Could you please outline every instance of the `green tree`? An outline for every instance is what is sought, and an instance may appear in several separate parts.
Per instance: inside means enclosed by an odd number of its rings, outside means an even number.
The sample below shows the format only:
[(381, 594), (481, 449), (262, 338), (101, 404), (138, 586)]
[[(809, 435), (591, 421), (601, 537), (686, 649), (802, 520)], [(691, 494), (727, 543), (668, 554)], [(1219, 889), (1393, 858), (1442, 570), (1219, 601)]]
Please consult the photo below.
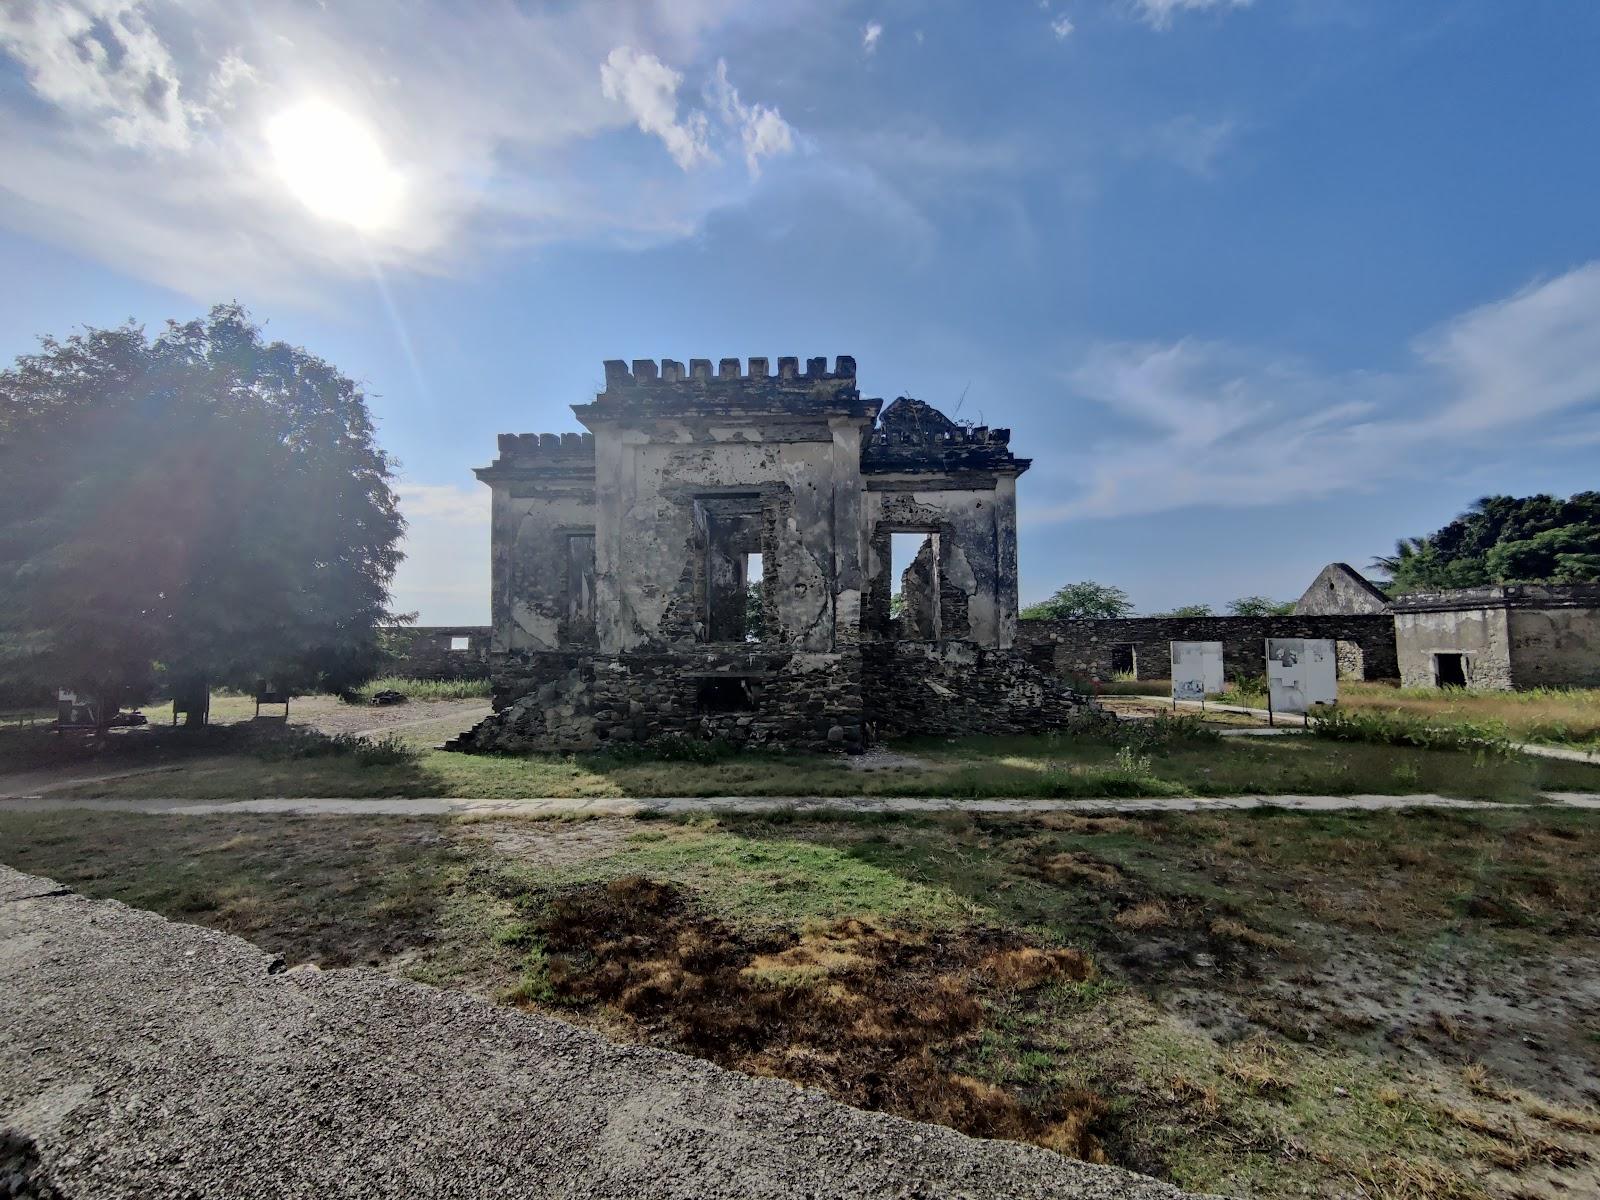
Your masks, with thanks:
[(1186, 618), (1209, 617), (1215, 615), (1210, 605), (1201, 603), (1180, 606), (1169, 611), (1160, 612), (1149, 614), (1153, 617), (1162, 618)]
[(1064, 585), (1045, 601), (1022, 608), (1020, 615), (1027, 619), (1058, 619), (1117, 618), (1126, 616), (1133, 610), (1133, 604), (1122, 589), (1092, 581), (1081, 581)]
[(1394, 593), (1473, 587), (1516, 582), (1573, 583), (1600, 581), (1600, 492), (1581, 492), (1564, 499), (1545, 494), (1519, 498), (1501, 495), (1479, 498), (1464, 514), (1429, 536), (1400, 539), (1394, 554), (1373, 559), (1372, 567), (1390, 573)]
[(403, 526), (390, 485), (392, 463), (378, 447), (363, 393), (355, 383), (303, 349), (265, 340), (240, 307), (230, 304), (186, 324), (171, 323), (153, 340), (132, 324), (51, 340), (0, 373), (0, 684), (66, 686), (95, 695), (107, 706), (146, 698), (158, 677), (244, 686), (260, 676), (290, 688), (358, 683), (378, 662), (376, 627), (393, 619), (388, 598)]
[(1294, 602), (1279, 602), (1265, 596), (1252, 595), (1239, 598), (1229, 602), (1226, 607), (1232, 616), (1256, 617), (1287, 614), (1293, 612)]

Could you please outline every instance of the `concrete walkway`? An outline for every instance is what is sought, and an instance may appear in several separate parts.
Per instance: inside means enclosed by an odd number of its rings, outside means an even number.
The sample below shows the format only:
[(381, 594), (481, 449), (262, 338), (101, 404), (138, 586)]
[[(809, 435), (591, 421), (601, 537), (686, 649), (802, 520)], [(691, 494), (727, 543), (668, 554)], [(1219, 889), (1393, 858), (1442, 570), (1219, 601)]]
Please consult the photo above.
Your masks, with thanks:
[[(1367, 795), (1246, 795), (1215, 797), (1068, 799), (847, 796), (843, 797), (719, 797), (475, 799), (471, 798), (273, 798), (238, 800), (156, 799), (68, 799), (45, 796), (0, 800), (0, 812), (68, 810), (195, 816), (231, 814), (358, 816), (478, 816), (533, 817), (584, 814), (599, 816), (634, 816), (642, 814), (805, 812), (809, 813), (868, 812), (922, 814), (957, 813), (1026, 815), (1059, 812), (1126, 814), (1281, 809), (1299, 811), (1378, 811), (1414, 808), (1479, 809), (1527, 807), (1521, 804), (1460, 799), (1431, 794)], [(1589, 808), (1600, 807), (1600, 795), (1552, 792), (1545, 797), (1550, 805)]]
[(394, 1197), (689, 1198), (924, 1197), (1086, 1200), (1180, 1200), (1186, 1193), (1140, 1176), (1071, 1161), (1032, 1146), (971, 1139), (947, 1129), (854, 1110), (782, 1081), (752, 1078), (677, 1054), (613, 1043), (566, 1024), (365, 970), (289, 969), (241, 939), (69, 892), (47, 880), (0, 867), (0, 1182), (7, 1195), (117, 1200), (129, 1197)]
[[(1538, 757), (1569, 761), (1600, 764), (1600, 752), (1514, 741), (1510, 745), (1518, 752)], [(1265, 720), (1273, 716), (1267, 709), (1221, 704), (1207, 701), (1204, 710), (1249, 715)], [(1294, 715), (1279, 713), (1275, 718), (1287, 729), (1303, 728), (1302, 722)], [(1131, 696), (1123, 698), (1170, 705), (1173, 701), (1171, 697), (1151, 696)], [(1197, 710), (1202, 707), (1199, 701), (1180, 700), (1176, 703)]]

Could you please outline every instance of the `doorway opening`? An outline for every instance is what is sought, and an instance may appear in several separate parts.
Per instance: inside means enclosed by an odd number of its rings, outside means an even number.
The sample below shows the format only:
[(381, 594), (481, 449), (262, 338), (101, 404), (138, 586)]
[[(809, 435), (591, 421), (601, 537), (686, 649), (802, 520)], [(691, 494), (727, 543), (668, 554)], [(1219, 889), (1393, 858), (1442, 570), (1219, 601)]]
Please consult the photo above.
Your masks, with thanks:
[(1113, 679), (1137, 679), (1137, 649), (1135, 643), (1115, 643), (1111, 649), (1111, 671)]
[(1436, 686), (1441, 688), (1450, 687), (1465, 688), (1467, 684), (1465, 657), (1462, 653), (1435, 653), (1434, 657), (1434, 672)]

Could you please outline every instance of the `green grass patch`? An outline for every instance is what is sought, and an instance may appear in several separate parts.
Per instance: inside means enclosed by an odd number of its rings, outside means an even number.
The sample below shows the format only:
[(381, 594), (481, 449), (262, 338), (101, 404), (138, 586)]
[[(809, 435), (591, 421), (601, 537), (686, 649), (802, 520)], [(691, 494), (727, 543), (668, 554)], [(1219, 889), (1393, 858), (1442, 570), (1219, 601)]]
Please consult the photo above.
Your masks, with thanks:
[(369, 681), (356, 691), (364, 702), (370, 702), (377, 693), (387, 691), (399, 692), (411, 701), (436, 701), (474, 699), (479, 698), (487, 700), (492, 694), (492, 685), (489, 679), (469, 679), (447, 680), (419, 679), (400, 676), (385, 676)]

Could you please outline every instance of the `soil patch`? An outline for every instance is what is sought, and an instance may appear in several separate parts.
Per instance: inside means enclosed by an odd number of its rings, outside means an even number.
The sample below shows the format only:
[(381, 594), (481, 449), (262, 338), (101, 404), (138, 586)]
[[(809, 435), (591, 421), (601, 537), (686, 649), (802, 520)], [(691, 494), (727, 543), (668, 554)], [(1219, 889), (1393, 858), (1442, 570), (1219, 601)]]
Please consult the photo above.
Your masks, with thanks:
[(852, 1105), (950, 1126), (972, 1135), (1032, 1142), (1090, 1162), (1106, 1162), (1105, 1139), (1113, 1131), (1109, 1107), (1101, 1097), (1088, 1091), (1060, 1091), (1027, 1099), (957, 1071), (958, 1056), (981, 1035), (989, 1005), (1001, 994), (1093, 977), (1093, 964), (1077, 951), (1030, 946), (1013, 933), (981, 926), (956, 932), (907, 929), (850, 919), (799, 932), (738, 932), (700, 911), (675, 887), (636, 875), (571, 890), (551, 900), (536, 925), (543, 944), (549, 988), (559, 1001), (576, 1006), (603, 1005), (627, 1017), (641, 1034), (732, 1068), (815, 1086)]

